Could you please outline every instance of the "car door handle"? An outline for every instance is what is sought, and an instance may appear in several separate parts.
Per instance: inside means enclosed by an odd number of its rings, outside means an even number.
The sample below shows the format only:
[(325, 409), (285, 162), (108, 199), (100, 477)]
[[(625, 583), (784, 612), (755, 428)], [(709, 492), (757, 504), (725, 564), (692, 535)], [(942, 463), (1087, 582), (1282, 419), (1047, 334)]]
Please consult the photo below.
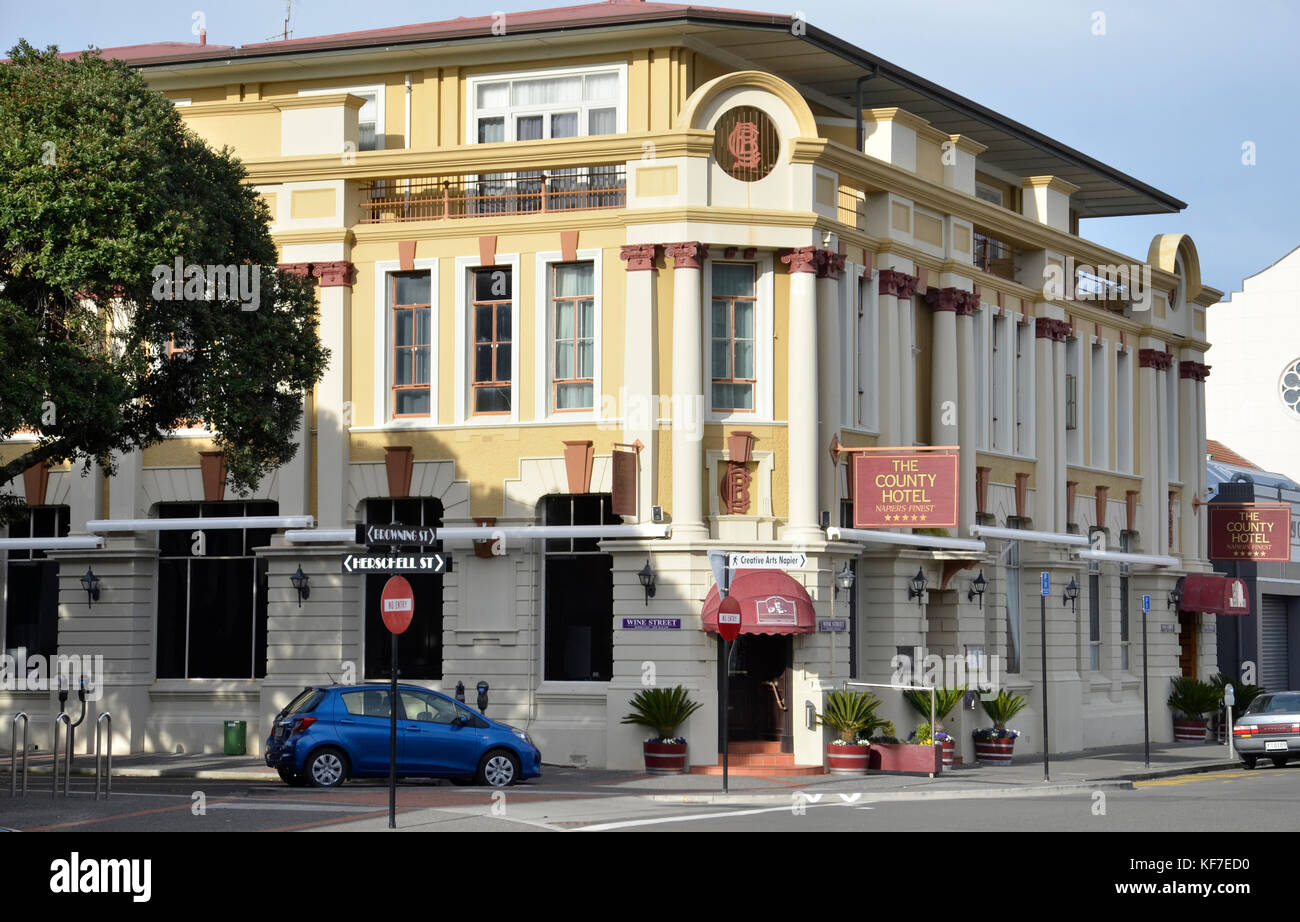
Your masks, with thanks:
[(355, 725), (355, 720), (349, 719), (343, 719), (339, 721), (342, 724), (351, 725)]

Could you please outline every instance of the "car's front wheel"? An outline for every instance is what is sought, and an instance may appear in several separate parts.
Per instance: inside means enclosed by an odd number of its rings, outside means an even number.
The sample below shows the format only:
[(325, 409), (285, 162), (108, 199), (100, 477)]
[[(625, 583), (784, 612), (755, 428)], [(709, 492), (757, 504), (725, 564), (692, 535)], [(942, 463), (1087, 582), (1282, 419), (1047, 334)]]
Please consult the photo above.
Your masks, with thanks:
[(484, 784), (494, 787), (505, 787), (511, 785), (519, 778), (519, 763), (517, 758), (506, 749), (496, 749), (487, 753), (480, 762), (476, 780), (480, 784)]
[(285, 783), (294, 787), (302, 787), (307, 783), (302, 776), (288, 768), (282, 767), (277, 769), (280, 779)]
[(1248, 770), (1256, 768), (1257, 756), (1253, 755), (1241, 755), (1244, 768)]
[(337, 787), (346, 780), (348, 771), (346, 758), (340, 751), (330, 748), (316, 750), (308, 761), (304, 773), (314, 787)]

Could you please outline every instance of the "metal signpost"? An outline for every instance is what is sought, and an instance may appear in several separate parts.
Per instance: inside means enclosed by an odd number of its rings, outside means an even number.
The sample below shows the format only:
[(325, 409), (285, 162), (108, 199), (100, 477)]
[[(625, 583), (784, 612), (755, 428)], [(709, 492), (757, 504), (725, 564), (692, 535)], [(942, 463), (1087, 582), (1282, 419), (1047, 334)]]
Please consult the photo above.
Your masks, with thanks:
[(398, 636), (407, 630), (412, 620), (414, 611), (414, 595), (409, 583), (402, 575), (388, 578), (381, 595), (381, 614), (385, 625), (391, 636), (390, 734), (389, 813), (388, 829), (395, 829), (397, 725), (398, 669)]
[(1049, 772), (1049, 746), (1047, 668), (1046, 602), (1050, 592), (1050, 573), (1043, 570), (1040, 574), (1040, 632), (1041, 670), (1043, 717), (1043, 765), (1045, 782), (1050, 781)]
[(723, 642), (723, 658), (724, 664), (722, 688), (723, 784), (723, 794), (728, 793), (729, 779), (729, 701), (730, 663), (735, 641), (739, 635), (741, 616), (740, 603), (728, 594), (720, 603), (718, 618), (719, 635)]
[(1144, 715), (1144, 741), (1145, 767), (1150, 769), (1150, 744), (1149, 721), (1148, 688), (1147, 616), (1150, 610), (1151, 595), (1142, 595), (1142, 609), (1143, 613), (1142, 624), (1143, 693)]

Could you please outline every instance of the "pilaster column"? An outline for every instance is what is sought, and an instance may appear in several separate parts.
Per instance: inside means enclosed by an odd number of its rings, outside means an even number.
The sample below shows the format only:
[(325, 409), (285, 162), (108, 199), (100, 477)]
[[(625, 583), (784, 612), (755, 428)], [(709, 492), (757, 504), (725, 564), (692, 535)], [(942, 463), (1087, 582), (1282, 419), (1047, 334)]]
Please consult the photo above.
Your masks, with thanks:
[(974, 316), (981, 303), (979, 288), (959, 298), (955, 310), (957, 371), (957, 441), (953, 443), (961, 446), (959, 461), (959, 534), (967, 535), (976, 518), (976, 430), (977, 414), (983, 410), (976, 405)]
[(930, 442), (934, 445), (955, 445), (959, 443), (959, 430), (956, 409), (958, 398), (958, 382), (957, 311), (959, 303), (964, 305), (967, 292), (954, 287), (940, 288), (930, 287), (924, 297), (933, 310), (933, 324), (931, 349)]
[(1140, 519), (1143, 546), (1147, 553), (1165, 554), (1168, 546), (1166, 520), (1168, 500), (1167, 464), (1165, 458), (1166, 433), (1165, 386), (1164, 372), (1169, 367), (1170, 355), (1161, 348), (1140, 348), (1138, 359), (1138, 401), (1141, 417), (1134, 426), (1138, 443), (1142, 490), (1143, 514)]
[(1052, 377), (1055, 400), (1054, 425), (1053, 429), (1054, 447), (1053, 457), (1055, 489), (1053, 495), (1053, 530), (1059, 533), (1066, 533), (1069, 519), (1066, 503), (1067, 499), (1065, 487), (1067, 474), (1066, 405), (1066, 354), (1065, 341), (1071, 330), (1066, 321), (1057, 321), (1052, 343), (1053, 365)]
[(639, 455), (638, 520), (645, 522), (650, 520), (651, 508), (657, 501), (656, 463), (658, 455), (658, 411), (655, 351), (647, 345), (655, 342), (655, 263), (656, 248), (655, 244), (623, 245), (620, 254), (626, 265), (624, 380), (619, 402), (624, 421), (623, 442), (633, 443), (639, 439), (646, 447)]
[(350, 382), (346, 373), (351, 324), (351, 265), (341, 260), (328, 263), (313, 264), (313, 275), (319, 279), (320, 335), (322, 343), (330, 352), (329, 362), (316, 390), (317, 451), (316, 456), (317, 489), (316, 518), (319, 527), (339, 528), (347, 525), (347, 488), (350, 457)]
[(1179, 363), (1179, 409), (1180, 431), (1178, 435), (1179, 464), (1183, 486), (1180, 498), (1180, 532), (1181, 554), (1188, 559), (1203, 559), (1200, 536), (1204, 529), (1200, 527), (1201, 516), (1195, 513), (1194, 500), (1198, 495), (1205, 502), (1205, 448), (1203, 438), (1204, 414), (1203, 398), (1204, 384), (1210, 367), (1195, 360), (1204, 357), (1199, 353), (1188, 353), (1188, 358)]
[[(877, 279), (881, 322), (881, 336), (880, 353), (882, 364), (880, 391), (880, 428), (882, 445), (896, 446), (911, 445), (913, 440), (905, 440), (904, 419), (907, 415), (905, 402), (906, 382), (912, 373), (912, 361), (910, 339), (904, 342), (903, 312), (907, 310), (910, 323), (910, 302), (920, 279), (895, 270), (884, 269), (879, 271)], [(911, 433), (914, 433), (914, 411)]]
[(843, 422), (841, 384), (848, 369), (843, 368), (840, 360), (843, 334), (841, 323), (840, 282), (845, 266), (845, 256), (826, 250), (817, 250), (815, 259), (817, 314), (815, 318), (818, 349), (818, 406), (820, 421), (817, 443), (819, 450), (816, 456), (819, 473), (819, 508), (830, 512), (832, 524), (840, 523), (836, 501), (836, 470), (831, 464), (826, 449)]
[(665, 244), (665, 255), (674, 259), (674, 284), (672, 364), (673, 409), (672, 476), (672, 517), (674, 537), (698, 538), (707, 537), (702, 508), (703, 454), (702, 450), (704, 393), (703, 376), (702, 265), (708, 254), (708, 247), (698, 241)]
[(1057, 481), (1055, 426), (1057, 401), (1055, 381), (1056, 371), (1053, 360), (1053, 338), (1056, 334), (1056, 320), (1042, 316), (1035, 318), (1035, 371), (1033, 387), (1035, 395), (1035, 443), (1036, 447), (1034, 525), (1035, 529), (1045, 531), (1057, 531), (1055, 494), (1065, 486)]
[(788, 470), (789, 507), (785, 538), (796, 537), (799, 533), (819, 534), (818, 507), (818, 459), (822, 450), (818, 437), (818, 380), (817, 309), (815, 279), (817, 249), (803, 246), (780, 257), (789, 268), (789, 327), (787, 339), (788, 359)]

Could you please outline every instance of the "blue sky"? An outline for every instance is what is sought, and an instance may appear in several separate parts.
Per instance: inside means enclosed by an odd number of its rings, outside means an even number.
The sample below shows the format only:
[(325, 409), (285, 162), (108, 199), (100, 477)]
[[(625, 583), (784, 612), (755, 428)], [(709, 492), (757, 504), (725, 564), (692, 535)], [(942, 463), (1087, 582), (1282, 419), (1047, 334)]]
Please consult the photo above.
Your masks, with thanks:
[[(1156, 233), (1188, 232), (1198, 245), (1204, 282), (1229, 292), (1300, 244), (1300, 194), (1294, 157), (1300, 146), (1300, 121), (1295, 117), (1300, 71), (1293, 39), (1300, 31), (1300, 4), (1279, 0), (1252, 0), (1248, 3), (1003, 0), (993, 3), (898, 0), (855, 5), (850, 17), (842, 0), (797, 0), (785, 6), (764, 0), (710, 0), (710, 4), (789, 14), (801, 9), (809, 22), (1082, 151), (1189, 203), (1180, 215), (1085, 220), (1082, 235), (1132, 256), (1143, 257)], [(68, 50), (161, 41), (192, 41), (193, 12), (203, 11), (210, 43), (236, 45), (266, 40), (282, 28), (284, 0), (116, 0), (0, 0), (0, 48), (7, 50), (19, 38)], [(566, 0), (491, 0), (487, 2), (432, 0), (294, 0), (292, 26), (295, 37), (563, 5)], [(1253, 143), (1255, 164), (1243, 164), (1243, 144)]]

